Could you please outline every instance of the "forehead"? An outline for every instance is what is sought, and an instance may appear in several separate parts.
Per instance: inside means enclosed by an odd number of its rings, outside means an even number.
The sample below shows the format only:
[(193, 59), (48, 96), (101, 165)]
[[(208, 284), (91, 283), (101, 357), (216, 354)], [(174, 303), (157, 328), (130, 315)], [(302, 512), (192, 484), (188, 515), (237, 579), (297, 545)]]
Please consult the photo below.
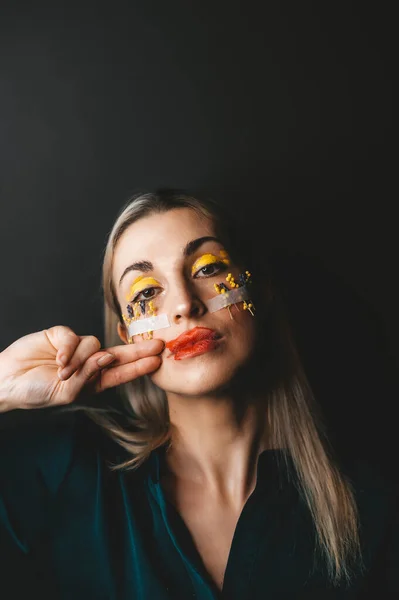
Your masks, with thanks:
[(114, 280), (118, 281), (123, 271), (132, 261), (141, 260), (147, 260), (158, 263), (163, 260), (177, 259), (182, 256), (183, 249), (187, 242), (206, 235), (215, 235), (215, 229), (212, 221), (205, 216), (192, 209), (184, 207), (157, 214), (146, 216), (131, 224), (124, 232), (118, 241), (114, 252), (113, 269)]

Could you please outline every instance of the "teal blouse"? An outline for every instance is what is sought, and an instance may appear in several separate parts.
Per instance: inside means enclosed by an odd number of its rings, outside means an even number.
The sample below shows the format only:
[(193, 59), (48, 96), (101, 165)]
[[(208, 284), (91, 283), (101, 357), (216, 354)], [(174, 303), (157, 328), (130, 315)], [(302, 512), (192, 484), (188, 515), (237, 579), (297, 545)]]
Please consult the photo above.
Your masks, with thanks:
[(399, 598), (399, 534), (397, 488), (364, 462), (356, 461), (349, 469), (360, 511), (365, 565), (363, 572), (357, 571), (351, 585), (334, 588), (330, 585), (321, 558), (312, 571), (315, 538), (314, 527), (307, 508), (288, 473), (278, 465), (283, 450), (266, 450), (259, 456), (256, 488), (245, 504), (236, 527), (229, 555), (222, 593), (217, 589), (207, 573), (183, 519), (164, 495), (160, 483), (165, 453), (164, 447), (154, 451), (146, 462), (135, 471), (111, 471), (108, 464), (125, 458), (125, 453), (82, 413), (35, 410), (25, 412), (23, 424), (10, 426), (5, 418), (0, 418), (0, 596), (4, 600), (34, 598), (58, 600), (281, 600), (285, 599), (352, 600)]

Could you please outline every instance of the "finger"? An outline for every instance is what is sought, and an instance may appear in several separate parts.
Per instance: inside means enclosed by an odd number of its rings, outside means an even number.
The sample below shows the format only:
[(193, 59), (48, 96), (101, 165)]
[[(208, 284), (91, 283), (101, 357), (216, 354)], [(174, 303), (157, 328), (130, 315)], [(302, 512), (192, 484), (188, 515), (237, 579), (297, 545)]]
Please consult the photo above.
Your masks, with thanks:
[[(80, 346), (71, 360), (67, 367), (58, 369), (58, 376), (62, 379), (67, 379), (90, 358), (94, 361), (106, 359), (107, 363), (99, 363), (102, 368), (105, 364), (109, 364), (108, 358), (110, 355), (114, 357), (117, 364), (127, 364), (146, 357), (156, 355), (161, 353), (165, 346), (165, 342), (160, 339), (154, 339), (152, 340), (144, 340), (138, 344), (130, 345), (119, 345), (103, 349), (92, 354), (91, 349), (79, 356)], [(92, 372), (97, 367), (93, 364), (90, 368)]]
[(60, 404), (72, 402), (80, 393), (85, 386), (95, 393), (101, 392), (108, 388), (128, 382), (140, 376), (156, 370), (162, 362), (160, 356), (144, 357), (136, 362), (120, 366), (115, 369), (111, 367), (101, 369), (97, 363), (90, 358), (83, 367), (77, 370), (67, 381), (63, 382), (65, 391), (63, 394), (65, 401), (61, 397), (59, 401)]
[(65, 337), (60, 348), (58, 350), (56, 357), (56, 361), (61, 367), (65, 367), (69, 362), (72, 355), (73, 355), (81, 341), (81, 337), (73, 332), (69, 332)]
[(98, 393), (110, 388), (127, 383), (136, 379), (141, 376), (153, 372), (159, 368), (162, 363), (161, 357), (156, 355), (157, 356), (144, 357), (132, 363), (121, 365), (114, 365), (113, 363), (108, 367), (100, 371), (100, 375), (94, 386), (95, 393)]
[[(85, 363), (89, 357), (93, 356), (94, 353), (98, 353), (97, 359), (101, 354), (97, 352), (101, 346), (100, 341), (94, 336), (77, 336), (79, 339), (79, 343), (69, 358), (67, 366), (59, 370), (59, 374), (60, 378), (65, 379), (67, 378)], [(70, 350), (74, 347), (71, 342)]]
[[(62, 391), (59, 396), (58, 403), (61, 404), (65, 404), (73, 402), (80, 393), (83, 387), (86, 385), (90, 388), (92, 388), (93, 384), (99, 376), (101, 371), (104, 367), (100, 366), (97, 361), (90, 357), (84, 364), (84, 365), (76, 370), (72, 375), (67, 378), (67, 380), (62, 382)], [(113, 361), (115, 357), (111, 357)]]
[(125, 344), (104, 348), (103, 350), (115, 356), (118, 364), (124, 364), (135, 361), (139, 359), (159, 354), (165, 349), (165, 342), (160, 339), (153, 339), (151, 340), (145, 340), (136, 344)]
[(55, 326), (43, 331), (56, 352), (56, 360), (59, 365), (65, 366), (69, 360), (70, 357), (74, 352), (80, 342), (80, 338), (69, 326)]

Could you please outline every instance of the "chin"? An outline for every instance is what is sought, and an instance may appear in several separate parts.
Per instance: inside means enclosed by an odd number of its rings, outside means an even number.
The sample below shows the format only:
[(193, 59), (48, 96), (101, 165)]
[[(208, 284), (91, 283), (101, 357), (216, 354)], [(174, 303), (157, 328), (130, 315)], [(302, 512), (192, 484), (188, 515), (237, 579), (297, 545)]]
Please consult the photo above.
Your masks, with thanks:
[(224, 364), (211, 363), (207, 360), (198, 360), (203, 357), (199, 356), (194, 359), (190, 359), (178, 361), (171, 359), (171, 364), (164, 364), (155, 372), (149, 375), (152, 381), (160, 388), (167, 392), (185, 395), (197, 396), (202, 395), (211, 394), (220, 390), (228, 388), (230, 383), (234, 378), (237, 367), (231, 364)]
[(170, 383), (166, 386), (154, 382), (159, 387), (167, 393), (190, 397), (202, 397), (215, 394), (225, 389), (228, 389), (228, 382), (223, 381), (219, 382), (209, 381), (204, 381), (203, 379), (198, 381), (186, 381), (174, 386)]

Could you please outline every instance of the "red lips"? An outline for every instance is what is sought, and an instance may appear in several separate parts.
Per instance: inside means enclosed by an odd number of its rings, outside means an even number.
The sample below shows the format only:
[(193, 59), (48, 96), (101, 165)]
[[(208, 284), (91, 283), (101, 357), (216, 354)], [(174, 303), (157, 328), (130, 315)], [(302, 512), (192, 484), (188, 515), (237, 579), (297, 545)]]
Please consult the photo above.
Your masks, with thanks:
[(196, 327), (192, 329), (184, 332), (179, 336), (177, 338), (166, 343), (166, 347), (173, 353), (189, 347), (201, 341), (206, 340), (216, 340), (221, 336), (214, 330), (209, 328), (203, 327)]

